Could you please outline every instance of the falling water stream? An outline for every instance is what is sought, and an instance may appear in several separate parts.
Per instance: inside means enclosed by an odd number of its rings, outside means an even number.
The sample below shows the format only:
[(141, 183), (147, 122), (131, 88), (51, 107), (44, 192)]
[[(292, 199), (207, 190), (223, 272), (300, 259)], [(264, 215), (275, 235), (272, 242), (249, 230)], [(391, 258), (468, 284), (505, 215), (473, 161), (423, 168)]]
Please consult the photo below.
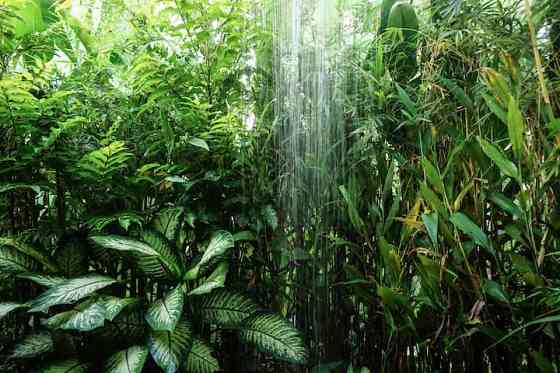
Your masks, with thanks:
[(306, 320), (303, 326), (312, 338), (311, 345), (313, 355), (320, 360), (325, 358), (325, 339), (329, 332), (327, 319), (331, 301), (327, 275), (331, 258), (326, 238), (329, 228), (337, 218), (333, 202), (337, 197), (337, 188), (340, 184), (341, 168), (343, 163), (345, 130), (342, 102), (345, 80), (338, 67), (343, 57), (341, 0), (277, 0), (275, 4), (273, 20), (275, 99), (275, 114), (277, 119), (279, 160), (279, 191), (286, 224), (293, 239), (292, 249), (308, 252), (311, 256), (311, 273), (302, 273), (298, 279), (299, 285), (311, 290), (311, 295), (306, 295)]

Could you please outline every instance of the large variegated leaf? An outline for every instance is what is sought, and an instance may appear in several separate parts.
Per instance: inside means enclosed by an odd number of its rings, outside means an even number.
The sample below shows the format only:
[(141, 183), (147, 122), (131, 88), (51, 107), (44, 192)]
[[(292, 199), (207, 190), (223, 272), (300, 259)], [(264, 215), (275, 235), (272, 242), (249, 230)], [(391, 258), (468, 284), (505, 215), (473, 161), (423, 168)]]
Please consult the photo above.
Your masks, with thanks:
[(179, 279), (183, 271), (181, 267), (181, 263), (174, 248), (170, 245), (168, 240), (163, 235), (158, 232), (149, 230), (143, 230), (141, 236), (143, 241), (150, 245), (158, 254), (157, 259), (163, 266), (167, 276), (173, 279)]
[(299, 364), (305, 363), (308, 353), (302, 337), (298, 331), (288, 322), (276, 314), (257, 314), (244, 321), (240, 334), (240, 338), (243, 342), (254, 346), (260, 351), (267, 352), (280, 359)]
[(81, 362), (76, 359), (66, 359), (68, 360), (57, 361), (49, 364), (37, 370), (38, 373), (86, 373), (88, 369), (89, 364)]
[(51, 306), (61, 304), (71, 304), (91, 294), (97, 290), (101, 289), (115, 283), (117, 281), (109, 277), (95, 274), (67, 280), (51, 288), (31, 302), (31, 307), (30, 312), (46, 312)]
[(192, 332), (190, 323), (185, 320), (181, 320), (176, 326), (173, 332), (163, 331), (153, 331), (149, 334), (148, 345), (151, 355), (156, 363), (160, 367), (167, 373), (174, 373), (178, 370), (180, 365), (184, 362), (192, 345)]
[(106, 320), (111, 321), (126, 307), (138, 301), (134, 298), (126, 298), (122, 299), (117, 297), (109, 296), (91, 297), (72, 310), (60, 313), (46, 320), (43, 324), (52, 329), (76, 330), (81, 331), (90, 331), (98, 328), (104, 326)]
[(203, 284), (199, 286), (190, 292), (189, 295), (200, 295), (210, 293), (213, 289), (224, 287), (225, 282), (229, 266), (227, 262), (223, 262), (216, 268), (208, 278), (204, 280)]
[(146, 313), (146, 320), (152, 329), (158, 331), (173, 331), (181, 316), (183, 310), (184, 294), (182, 285), (179, 285), (172, 290), (162, 299), (160, 299), (151, 304)]
[(259, 308), (253, 300), (243, 294), (223, 289), (213, 290), (210, 294), (202, 296), (200, 307), (200, 311), (204, 316), (205, 321), (225, 327), (237, 327), (245, 319), (255, 313)]
[(197, 338), (195, 338), (191, 349), (187, 357), (186, 366), (186, 370), (190, 373), (213, 373), (221, 370), (219, 364), (218, 360), (212, 355), (213, 352), (211, 348), (201, 340)]
[(14, 238), (8, 237), (0, 237), (0, 246), (7, 246), (11, 247), (24, 254), (32, 258), (38, 262), (44, 265), (50, 271), (54, 272), (58, 271), (58, 268), (54, 262), (44, 253), (30, 245), (29, 245)]
[(0, 246), (0, 273), (12, 274), (16, 274), (26, 272), (33, 272), (38, 268), (38, 264), (35, 260), (13, 248), (5, 246)]
[(142, 370), (148, 355), (148, 349), (144, 346), (133, 346), (118, 352), (111, 356), (107, 361), (104, 368), (104, 373), (140, 373)]
[(121, 311), (127, 307), (138, 303), (139, 300), (136, 298), (120, 298), (112, 296), (101, 296), (96, 299), (96, 303), (102, 305), (105, 309), (105, 319), (111, 321), (115, 320), (115, 317), (119, 315)]
[(234, 247), (234, 239), (230, 232), (224, 231), (218, 231), (213, 234), (207, 248), (204, 252), (202, 257), (198, 264), (187, 272), (184, 279), (190, 280), (195, 279), (204, 274), (213, 263), (225, 257), (230, 248)]
[(33, 358), (45, 353), (50, 352), (53, 348), (53, 341), (49, 333), (43, 332), (32, 334), (27, 336), (20, 342), (14, 347), (9, 356), (10, 359), (22, 359)]
[(93, 235), (89, 237), (92, 241), (101, 246), (105, 248), (110, 249), (127, 252), (134, 252), (140, 254), (151, 256), (158, 256), (158, 252), (149, 245), (143, 242), (137, 240), (122, 236), (114, 235)]
[(59, 284), (66, 280), (64, 277), (47, 275), (32, 273), (26, 273), (16, 276), (19, 278), (27, 279), (43, 286), (50, 288)]
[(28, 307), (27, 305), (13, 302), (2, 302), (4, 303), (0, 303), (0, 319), (4, 318), (7, 315), (11, 312), (17, 309)]
[(103, 326), (105, 321), (105, 308), (99, 304), (93, 303), (81, 309), (72, 310), (60, 313), (46, 320), (45, 325), (53, 329), (75, 330), (82, 331), (90, 331)]
[(114, 235), (98, 235), (90, 236), (91, 240), (102, 247), (129, 253), (136, 262), (138, 266), (146, 275), (158, 278), (168, 278), (177, 279), (181, 274), (180, 263), (176, 255), (164, 237), (160, 236), (155, 232), (147, 231), (142, 231), (142, 241), (137, 240), (126, 237)]
[(160, 212), (153, 222), (155, 229), (165, 236), (170, 242), (174, 242), (177, 237), (178, 232), (181, 225), (184, 209), (180, 207), (176, 208), (172, 208), (166, 209)]

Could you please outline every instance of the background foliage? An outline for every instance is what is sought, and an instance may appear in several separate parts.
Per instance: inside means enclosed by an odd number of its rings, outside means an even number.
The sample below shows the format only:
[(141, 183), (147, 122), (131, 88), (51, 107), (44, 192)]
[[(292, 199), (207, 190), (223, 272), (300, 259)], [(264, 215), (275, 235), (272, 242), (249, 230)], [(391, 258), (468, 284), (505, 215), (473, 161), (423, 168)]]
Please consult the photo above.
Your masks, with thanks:
[[(298, 228), (289, 226), (276, 193), (279, 178), (274, 116), (273, 45), (269, 24), (270, 4), (237, 0), (124, 1), (108, 0), (78, 4), (40, 0), (0, 0), (0, 314), (2, 326), (0, 361), (2, 370), (144, 372), (287, 371), (557, 372), (560, 367), (559, 337), (560, 141), (560, 10), (556, 1), (438, 0), (397, 4), (403, 14), (390, 16), (396, 1), (351, 3), (355, 35), (339, 73), (348, 76), (344, 113), (347, 152), (344, 158), (345, 184), (338, 186), (337, 220), (318, 233), (328, 245), (328, 261), (319, 277), (313, 257), (316, 252), (315, 221)], [(325, 275), (329, 281), (312, 283)]]

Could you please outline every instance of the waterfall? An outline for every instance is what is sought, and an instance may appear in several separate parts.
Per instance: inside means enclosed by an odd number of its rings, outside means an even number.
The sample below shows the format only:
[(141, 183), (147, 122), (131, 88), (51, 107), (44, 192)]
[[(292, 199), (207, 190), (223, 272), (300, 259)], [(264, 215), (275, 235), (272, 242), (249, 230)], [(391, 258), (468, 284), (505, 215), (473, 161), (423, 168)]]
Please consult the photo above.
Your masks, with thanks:
[(327, 321), (331, 300), (327, 274), (333, 258), (326, 239), (329, 229), (336, 220), (337, 211), (334, 202), (338, 197), (338, 190), (345, 151), (345, 127), (343, 109), (344, 75), (337, 69), (344, 55), (342, 32), (343, 18), (341, 1), (331, 0), (277, 0), (274, 5), (273, 28), (275, 99), (279, 177), (278, 190), (285, 223), (284, 229), (291, 239), (290, 243), (291, 249), (303, 250), (312, 256), (310, 269), (300, 269), (296, 281), (312, 290), (310, 295), (298, 300), (307, 303), (305, 325), (301, 325), (301, 320), (295, 320), (312, 337), (311, 346), (315, 356), (320, 360), (325, 357), (324, 348), (329, 331)]

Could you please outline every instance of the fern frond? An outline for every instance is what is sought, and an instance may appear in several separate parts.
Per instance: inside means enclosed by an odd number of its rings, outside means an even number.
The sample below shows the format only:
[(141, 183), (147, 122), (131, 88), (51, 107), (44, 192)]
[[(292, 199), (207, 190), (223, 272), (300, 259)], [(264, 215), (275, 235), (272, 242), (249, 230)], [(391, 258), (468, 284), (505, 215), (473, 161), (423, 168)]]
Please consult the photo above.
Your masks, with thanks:
[(93, 151), (83, 156), (77, 166), (79, 172), (86, 177), (89, 177), (95, 179), (104, 179), (113, 175), (122, 170), (127, 168), (127, 163), (133, 156), (133, 154), (129, 152), (123, 141), (116, 141), (102, 148)]

